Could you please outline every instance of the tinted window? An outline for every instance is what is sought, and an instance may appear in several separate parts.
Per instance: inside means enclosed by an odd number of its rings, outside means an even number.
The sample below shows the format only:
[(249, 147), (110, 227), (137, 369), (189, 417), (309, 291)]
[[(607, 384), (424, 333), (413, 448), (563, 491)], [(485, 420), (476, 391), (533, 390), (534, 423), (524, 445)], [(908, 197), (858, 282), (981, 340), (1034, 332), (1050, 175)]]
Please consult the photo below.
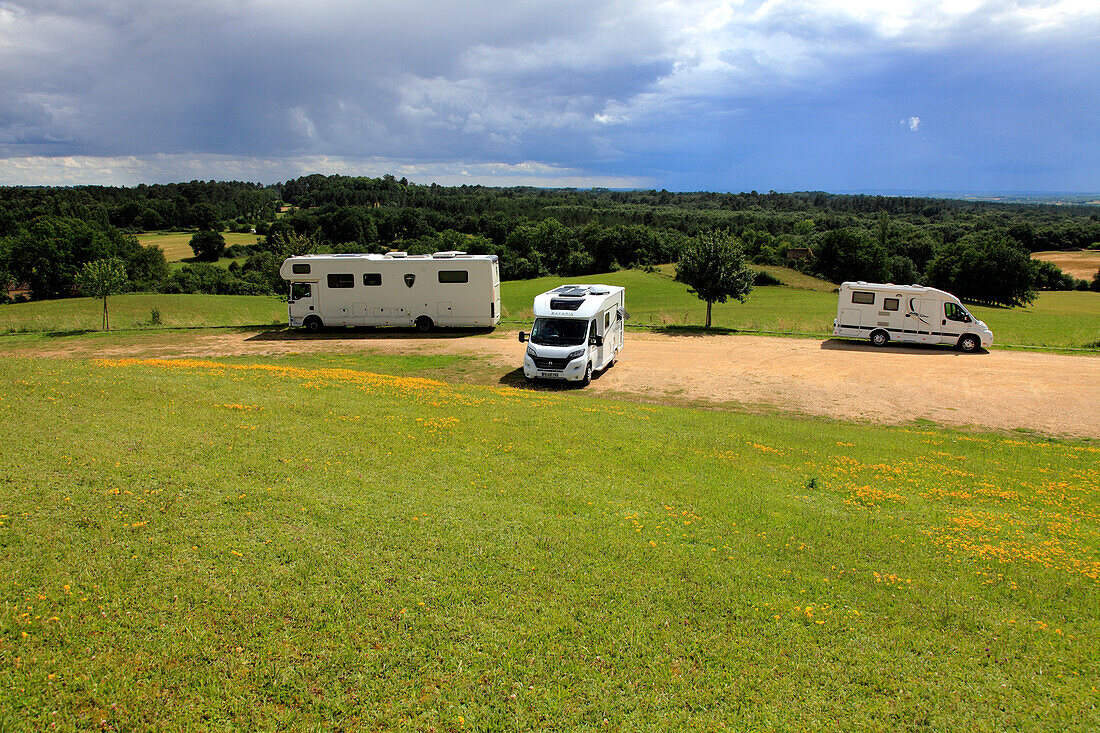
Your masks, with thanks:
[(438, 272), (438, 283), (467, 283), (469, 279), (469, 272), (464, 270), (456, 271), (442, 270)]
[(311, 270), (311, 266), (308, 264), (292, 264), (292, 274), (309, 274)]
[(857, 291), (852, 292), (851, 302), (857, 304), (874, 304), (875, 300), (875, 295), (873, 292)]
[(949, 303), (945, 303), (945, 314), (948, 319), (961, 322), (968, 322), (970, 319), (968, 312), (963, 308), (957, 304), (948, 302)]
[(380, 273), (365, 273), (363, 276), (363, 282), (364, 286), (382, 286), (382, 277)]
[(890, 311), (898, 311), (900, 303), (898, 298), (884, 298), (883, 306), (883, 310)]
[(327, 278), (328, 288), (352, 288), (354, 285), (354, 278), (352, 274), (348, 273), (340, 273), (336, 274), (329, 274)]

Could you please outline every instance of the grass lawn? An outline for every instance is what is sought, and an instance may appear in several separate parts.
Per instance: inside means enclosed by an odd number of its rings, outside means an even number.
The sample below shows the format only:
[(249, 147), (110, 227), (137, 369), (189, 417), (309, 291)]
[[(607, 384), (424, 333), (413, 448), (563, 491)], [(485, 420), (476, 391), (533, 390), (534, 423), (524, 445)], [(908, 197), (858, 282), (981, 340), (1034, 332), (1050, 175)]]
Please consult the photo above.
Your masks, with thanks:
[[(501, 283), (503, 323), (514, 326), (530, 326), (533, 296), (566, 282), (598, 282), (627, 287), (627, 305), (631, 325), (672, 328), (701, 326), (705, 319), (705, 304), (665, 274), (630, 270), (571, 279), (554, 277)], [(789, 333), (823, 337), (830, 335), (836, 311), (836, 295), (826, 288), (828, 284), (784, 268), (771, 268), (774, 274), (793, 285), (756, 287), (743, 304), (735, 301), (713, 306), (714, 327), (753, 332)], [(1091, 292), (1042, 292), (1031, 306), (1024, 308), (988, 308), (975, 305), (970, 309), (993, 329), (997, 345), (1076, 348), (1100, 348), (1100, 294)], [(121, 295), (109, 300), (113, 328), (140, 327), (148, 322), (151, 308), (159, 307), (165, 326), (229, 326), (285, 323), (286, 305), (270, 297), (166, 295)], [(0, 333), (99, 329), (101, 304), (90, 299), (70, 299), (0, 306)]]
[(770, 729), (1094, 730), (1100, 727), (1100, 618), (1100, 448), (1095, 444), (924, 428), (889, 428), (624, 403), (584, 394), (445, 385), (418, 377), (456, 358), (319, 356), (211, 361), (97, 361), (0, 358), (0, 419), (11, 428), (0, 450), (0, 729), (201, 729), (670, 730)]
[[(151, 310), (159, 310), (163, 327), (208, 327), (283, 324), (286, 320), (286, 304), (273, 297), (172, 294), (128, 294), (109, 297), (108, 307), (112, 329), (131, 329), (151, 326)], [(90, 298), (71, 298), (0, 306), (0, 333), (49, 332), (62, 332), (100, 329), (102, 325), (102, 301)]]
[[(144, 246), (156, 245), (164, 251), (166, 259), (170, 262), (180, 261), (195, 255), (189, 244), (195, 232), (163, 232), (155, 231), (153, 232), (143, 232), (136, 235), (139, 243)], [(260, 238), (258, 235), (229, 232), (221, 232), (228, 246), (239, 245), (255, 245)]]

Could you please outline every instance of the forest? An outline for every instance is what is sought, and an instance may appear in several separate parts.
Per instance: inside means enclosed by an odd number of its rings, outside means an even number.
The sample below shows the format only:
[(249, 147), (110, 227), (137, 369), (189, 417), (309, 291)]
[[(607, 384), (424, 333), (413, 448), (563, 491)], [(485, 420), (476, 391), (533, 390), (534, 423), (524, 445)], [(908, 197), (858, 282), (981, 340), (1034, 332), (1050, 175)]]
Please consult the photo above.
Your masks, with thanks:
[[(10, 284), (0, 295), (22, 287), (22, 298), (47, 299), (78, 295), (78, 273), (85, 263), (109, 257), (122, 261), (130, 291), (283, 294), (285, 287), (276, 270), (290, 253), (406, 251), (414, 255), (443, 249), (498, 255), (504, 280), (554, 275), (569, 277), (675, 262), (687, 242), (704, 233), (724, 229), (734, 236), (751, 263), (788, 265), (836, 282), (855, 280), (926, 284), (940, 287), (974, 302), (1015, 306), (1032, 300), (1037, 289), (1100, 289), (1100, 273), (1090, 281), (1073, 278), (1052, 264), (1031, 259), (1030, 252), (1100, 248), (1100, 206), (1015, 204), (945, 199), (798, 192), (730, 193), (421, 185), (387, 175), (379, 178), (311, 175), (273, 185), (212, 181), (126, 187), (0, 187), (0, 281)], [(190, 231), (206, 233), (190, 262), (171, 268), (159, 248), (140, 246), (134, 234), (151, 231)], [(256, 243), (222, 249), (214, 232), (256, 232)], [(227, 267), (215, 264), (224, 254), (234, 258)]]

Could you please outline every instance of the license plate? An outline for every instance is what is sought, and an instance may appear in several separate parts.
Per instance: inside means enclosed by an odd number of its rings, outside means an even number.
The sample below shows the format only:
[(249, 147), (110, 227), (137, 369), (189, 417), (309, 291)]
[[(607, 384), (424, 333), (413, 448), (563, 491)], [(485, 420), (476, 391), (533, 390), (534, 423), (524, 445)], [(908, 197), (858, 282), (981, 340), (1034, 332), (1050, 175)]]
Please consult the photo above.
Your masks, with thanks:
[(558, 372), (552, 372), (540, 371), (537, 376), (540, 378), (549, 379), (564, 379), (562, 373)]

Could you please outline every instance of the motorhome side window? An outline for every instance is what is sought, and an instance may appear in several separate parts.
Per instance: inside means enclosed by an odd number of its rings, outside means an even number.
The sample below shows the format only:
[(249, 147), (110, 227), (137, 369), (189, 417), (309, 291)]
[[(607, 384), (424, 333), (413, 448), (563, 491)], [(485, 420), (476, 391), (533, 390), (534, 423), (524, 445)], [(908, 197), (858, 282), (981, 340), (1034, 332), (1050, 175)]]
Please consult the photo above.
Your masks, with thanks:
[(350, 288), (354, 287), (354, 278), (352, 274), (348, 273), (330, 273), (327, 277), (327, 283), (329, 288)]
[(382, 275), (379, 273), (364, 273), (363, 278), (363, 282), (364, 286), (382, 286)]
[(292, 264), (292, 274), (310, 274), (311, 270), (310, 264), (304, 263), (297, 264)]
[(605, 332), (610, 328), (611, 322), (611, 311), (605, 312), (604, 325)]
[(467, 283), (469, 280), (469, 272), (465, 270), (442, 270), (438, 272), (438, 283)]
[(969, 320), (969, 315), (966, 310), (957, 304), (948, 302), (949, 303), (945, 303), (945, 314), (947, 319), (955, 321), (965, 322)]
[(898, 298), (884, 298), (883, 305), (883, 310), (888, 311), (898, 311), (899, 309), (900, 302)]
[(855, 304), (864, 304), (873, 305), (875, 301), (875, 295), (873, 292), (859, 291), (852, 291), (851, 302)]

